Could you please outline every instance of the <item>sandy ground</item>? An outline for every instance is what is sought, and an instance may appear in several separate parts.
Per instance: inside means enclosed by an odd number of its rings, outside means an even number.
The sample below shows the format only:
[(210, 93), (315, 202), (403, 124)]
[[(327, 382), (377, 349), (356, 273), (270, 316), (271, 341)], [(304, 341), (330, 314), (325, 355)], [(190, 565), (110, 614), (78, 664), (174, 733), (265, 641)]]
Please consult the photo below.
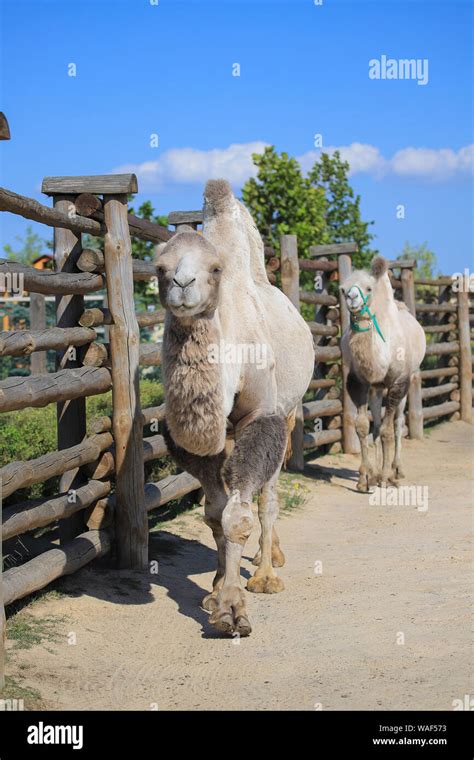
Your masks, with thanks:
[[(210, 533), (197, 509), (152, 536), (151, 555), (159, 558), (159, 575), (119, 572), (98, 567), (86, 569), (60, 585), (66, 596), (40, 600), (26, 610), (36, 617), (58, 617), (59, 638), (26, 649), (11, 651), (9, 670), (18, 683), (38, 690), (47, 709), (310, 709), (452, 709), (453, 701), (473, 692), (469, 624), (472, 585), (471, 510), (473, 501), (472, 428), (461, 422), (437, 426), (423, 442), (406, 441), (404, 455), (407, 483), (428, 486), (428, 510), (412, 506), (377, 506), (355, 490), (358, 458), (346, 455), (327, 456), (310, 465), (301, 481), (307, 489), (306, 502), (279, 520), (279, 531), (287, 562), (280, 572), (287, 589), (279, 595), (246, 594), (253, 634), (247, 639), (218, 638), (198, 604), (211, 585), (215, 564), (215, 553)], [(250, 562), (259, 535), (256, 529), (246, 548), (242, 573), (246, 579), (254, 569)]]

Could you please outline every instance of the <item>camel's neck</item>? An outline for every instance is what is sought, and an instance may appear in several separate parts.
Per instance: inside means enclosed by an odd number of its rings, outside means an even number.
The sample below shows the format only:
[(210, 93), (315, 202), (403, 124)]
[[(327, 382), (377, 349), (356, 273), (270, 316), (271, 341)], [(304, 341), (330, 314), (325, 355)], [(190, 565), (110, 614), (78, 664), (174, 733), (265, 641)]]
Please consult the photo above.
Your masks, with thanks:
[(220, 333), (216, 316), (193, 319), (186, 322), (168, 314), (165, 329), (163, 348), (163, 372), (165, 385), (167, 422), (172, 436), (178, 445), (191, 452), (201, 456), (219, 453), (225, 446), (226, 421), (224, 411), (221, 364), (211, 361), (212, 348), (219, 340)]

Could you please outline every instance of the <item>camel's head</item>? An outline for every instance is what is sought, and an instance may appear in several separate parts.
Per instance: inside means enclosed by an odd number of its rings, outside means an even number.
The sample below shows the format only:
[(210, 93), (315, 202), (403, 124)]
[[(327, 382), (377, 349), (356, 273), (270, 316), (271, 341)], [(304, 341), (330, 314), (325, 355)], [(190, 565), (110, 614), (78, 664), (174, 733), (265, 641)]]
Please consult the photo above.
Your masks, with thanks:
[(156, 261), (159, 283), (160, 300), (164, 308), (169, 309), (178, 319), (212, 314), (218, 302), (219, 285), (223, 268), (223, 264), (214, 246), (201, 235), (194, 231), (187, 231), (176, 234), (163, 248)]
[(341, 285), (340, 289), (346, 301), (347, 307), (350, 312), (355, 314), (361, 311), (366, 304), (370, 304), (371, 297), (378, 280), (386, 274), (388, 267), (386, 260), (382, 257), (378, 256), (373, 259), (371, 267), (371, 273), (361, 270), (354, 270), (351, 274)]

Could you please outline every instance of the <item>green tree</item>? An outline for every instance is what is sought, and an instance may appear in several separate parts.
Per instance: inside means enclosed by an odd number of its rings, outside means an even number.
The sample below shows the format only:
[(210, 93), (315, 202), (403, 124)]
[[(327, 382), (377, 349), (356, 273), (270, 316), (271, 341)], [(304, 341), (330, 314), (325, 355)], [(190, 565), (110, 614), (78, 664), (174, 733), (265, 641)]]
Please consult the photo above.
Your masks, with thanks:
[(14, 238), (22, 245), (15, 251), (9, 243), (3, 246), (8, 259), (24, 264), (30, 264), (36, 259), (51, 249), (52, 245), (51, 241), (47, 241), (34, 232), (32, 226), (28, 225), (25, 230), (25, 236), (18, 235)]
[(354, 194), (348, 179), (349, 163), (342, 161), (338, 151), (331, 156), (323, 153), (305, 177), (299, 162), (285, 153), (278, 154), (273, 146), (265, 149), (263, 154), (254, 154), (252, 158), (257, 169), (257, 176), (248, 180), (242, 190), (242, 198), (253, 216), (264, 239), (279, 250), (279, 235), (289, 233), (298, 235), (298, 245), (301, 257), (308, 257), (310, 245), (351, 241), (358, 243), (359, 251), (354, 257), (354, 265), (367, 266), (375, 252), (369, 248), (373, 236), (368, 229), (373, 222), (362, 222), (360, 211), (360, 196)]
[(427, 242), (415, 245), (405, 242), (401, 253), (397, 255), (396, 259), (414, 259), (416, 263), (414, 271), (415, 275), (420, 278), (431, 279), (438, 277), (440, 274), (439, 270), (435, 272), (437, 268), (437, 258), (435, 253), (428, 248)]
[(377, 251), (371, 249), (370, 244), (374, 237), (369, 228), (373, 221), (365, 222), (361, 219), (360, 204), (360, 195), (355, 195), (348, 179), (349, 163), (341, 159), (339, 151), (335, 151), (331, 156), (323, 152), (311, 169), (308, 176), (312, 185), (324, 191), (326, 202), (326, 234), (330, 243), (355, 242), (358, 246), (358, 252), (352, 256), (354, 265), (361, 268), (368, 266), (372, 258)]

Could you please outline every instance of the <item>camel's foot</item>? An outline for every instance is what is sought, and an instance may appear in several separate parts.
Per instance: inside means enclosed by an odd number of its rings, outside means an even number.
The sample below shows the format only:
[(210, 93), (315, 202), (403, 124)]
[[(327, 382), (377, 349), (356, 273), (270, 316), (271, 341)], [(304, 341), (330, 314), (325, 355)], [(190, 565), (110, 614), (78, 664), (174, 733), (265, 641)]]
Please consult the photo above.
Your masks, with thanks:
[(215, 599), (212, 603), (214, 605), (209, 621), (219, 632), (229, 634), (238, 633), (241, 637), (248, 636), (251, 632), (251, 626), (247, 616), (244, 600), (244, 593), (242, 589), (238, 587), (224, 587), (215, 595)]
[[(283, 567), (286, 561), (285, 556), (281, 550), (278, 546), (272, 546), (272, 567)], [(253, 559), (252, 564), (259, 566), (261, 563), (261, 551), (259, 550)]]
[(218, 592), (213, 591), (204, 597), (201, 604), (202, 608), (211, 613), (217, 609), (218, 605), (217, 598)]
[(396, 480), (402, 479), (406, 477), (403, 470), (401, 464), (394, 464), (393, 467), (392, 477)]
[(366, 473), (359, 473), (359, 479), (357, 485), (357, 490), (363, 493), (371, 493), (374, 489), (377, 484), (378, 480), (377, 475), (373, 472)]
[(269, 594), (274, 593), (278, 593), (284, 590), (284, 584), (281, 578), (274, 574), (266, 574), (257, 572), (247, 581), (247, 590), (254, 593), (265, 593)]
[(399, 480), (392, 474), (388, 476), (381, 475), (378, 481), (378, 485), (382, 488), (394, 487), (397, 488), (400, 486)]

